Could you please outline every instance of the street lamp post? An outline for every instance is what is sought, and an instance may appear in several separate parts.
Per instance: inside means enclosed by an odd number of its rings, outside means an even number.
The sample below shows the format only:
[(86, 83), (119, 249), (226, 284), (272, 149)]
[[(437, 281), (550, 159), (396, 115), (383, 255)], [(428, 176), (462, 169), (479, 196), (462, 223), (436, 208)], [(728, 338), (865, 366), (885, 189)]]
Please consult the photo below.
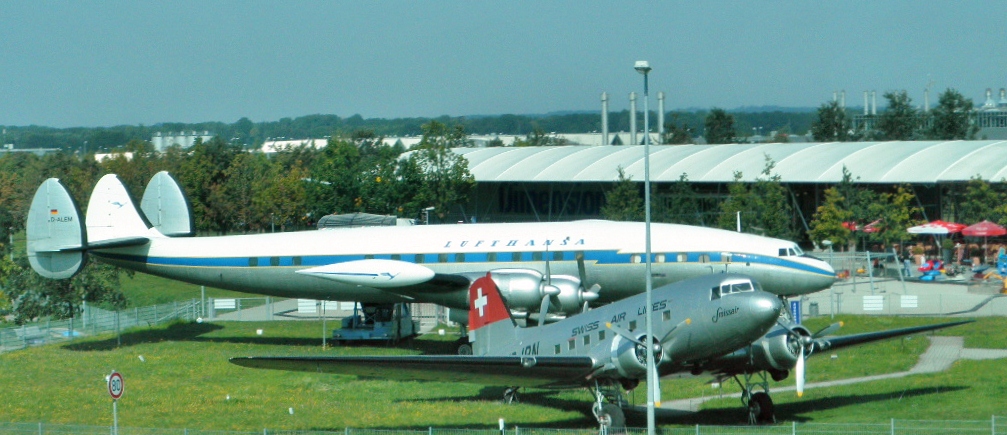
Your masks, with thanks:
[(645, 172), (644, 176), (645, 198), (645, 225), (646, 305), (645, 309), (646, 321), (647, 353), (647, 414), (648, 434), (653, 435), (655, 431), (655, 402), (654, 393), (659, 380), (655, 370), (654, 341), (652, 314), (653, 307), (652, 298), (651, 208), (650, 179), (650, 143), (649, 138), (648, 75), (651, 70), (648, 61), (636, 61), (634, 68), (644, 76), (644, 166)]

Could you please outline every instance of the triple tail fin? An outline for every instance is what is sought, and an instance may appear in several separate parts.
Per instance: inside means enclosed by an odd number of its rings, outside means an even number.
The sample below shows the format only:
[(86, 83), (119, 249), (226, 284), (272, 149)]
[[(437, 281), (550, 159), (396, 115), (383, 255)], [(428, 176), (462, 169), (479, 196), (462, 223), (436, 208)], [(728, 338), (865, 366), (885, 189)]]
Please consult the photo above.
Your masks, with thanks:
[(77, 273), (85, 264), (86, 258), (83, 252), (87, 244), (87, 236), (78, 206), (67, 190), (57, 178), (51, 178), (43, 182), (36, 192), (31, 203), (26, 224), (27, 252), (30, 265), (41, 276), (51, 279), (67, 279)]
[(511, 317), (510, 312), (504, 303), (497, 286), (489, 273), (487, 275), (476, 280), (469, 287), (469, 338), (472, 343), (474, 355), (509, 354), (508, 346), (519, 342), (518, 337), (519, 329)]
[(166, 171), (160, 171), (153, 176), (147, 185), (140, 203), (142, 212), (152, 226), (161, 233), (169, 237), (186, 237), (195, 235), (194, 220), (191, 207), (179, 183)]
[(124, 186), (115, 174), (107, 174), (98, 181), (91, 195), (86, 214), (86, 224), (88, 248), (105, 248), (131, 246), (145, 243), (151, 238), (165, 237), (151, 226), (144, 215), (140, 213)]

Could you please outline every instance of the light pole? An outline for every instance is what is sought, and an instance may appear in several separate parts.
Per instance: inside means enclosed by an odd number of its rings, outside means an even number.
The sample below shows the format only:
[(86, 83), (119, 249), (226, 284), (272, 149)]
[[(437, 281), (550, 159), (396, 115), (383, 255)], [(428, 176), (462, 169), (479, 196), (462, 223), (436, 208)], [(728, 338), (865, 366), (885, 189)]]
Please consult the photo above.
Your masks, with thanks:
[(644, 76), (644, 129), (645, 209), (645, 224), (646, 304), (645, 310), (646, 320), (647, 354), (647, 414), (648, 434), (653, 435), (655, 431), (655, 400), (654, 395), (659, 378), (656, 373), (654, 350), (652, 311), (652, 281), (651, 224), (650, 171), (649, 110), (648, 103), (648, 75), (651, 70), (648, 61), (636, 61), (634, 68)]
[(435, 209), (434, 205), (423, 209), (424, 215), (424, 225), (429, 225), (429, 213)]

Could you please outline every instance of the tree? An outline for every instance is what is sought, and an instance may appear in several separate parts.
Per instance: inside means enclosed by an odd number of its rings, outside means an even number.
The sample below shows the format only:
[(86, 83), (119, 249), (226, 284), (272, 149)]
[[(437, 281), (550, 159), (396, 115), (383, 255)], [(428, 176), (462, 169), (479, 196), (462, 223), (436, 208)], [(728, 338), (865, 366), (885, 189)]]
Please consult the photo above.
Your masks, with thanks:
[(664, 144), (694, 144), (692, 128), (685, 122), (679, 122), (679, 115), (675, 113), (670, 121), (665, 123), (665, 132), (660, 141)]
[(741, 213), (742, 231), (761, 234), (771, 237), (790, 239), (794, 237), (793, 222), (793, 210), (779, 175), (772, 172), (776, 163), (767, 155), (765, 159), (765, 167), (754, 183), (742, 183), (742, 172), (735, 172), (733, 181), (728, 188), (728, 197), (721, 205), (721, 214), (718, 220), (718, 227), (726, 229), (736, 229), (737, 212)]
[(708, 144), (727, 144), (736, 142), (734, 126), (734, 117), (722, 109), (714, 108), (710, 112), (705, 119), (705, 139)]
[(927, 133), (928, 139), (941, 140), (969, 140), (974, 139), (980, 128), (972, 122), (974, 107), (972, 100), (966, 98), (956, 90), (949, 88), (939, 96), (939, 102), (932, 112), (932, 123)]
[(605, 192), (605, 203), (601, 209), (601, 214), (604, 219), (617, 221), (643, 221), (645, 218), (645, 205), (638, 188), (631, 178), (626, 176), (622, 167), (618, 167), (618, 180), (611, 189)]
[(1007, 200), (1007, 195), (984, 180), (977, 174), (966, 185), (963, 193), (960, 197), (955, 218), (959, 222), (975, 223), (984, 220), (988, 220), (999, 223), (1007, 221), (1007, 216), (1003, 205)]
[(915, 197), (906, 186), (899, 186), (892, 192), (884, 192), (877, 196), (877, 200), (869, 208), (871, 212), (880, 221), (873, 226), (878, 230), (870, 236), (872, 240), (879, 241), (890, 247), (894, 241), (900, 241), (906, 238), (908, 228), (919, 222), (913, 217), (919, 214), (920, 209), (912, 205), (915, 201)]
[(8, 273), (3, 278), (3, 291), (10, 304), (10, 310), (16, 324), (22, 324), (46, 316), (61, 319), (73, 317), (80, 311), (82, 300), (109, 309), (125, 308), (126, 300), (119, 289), (120, 269), (109, 265), (89, 263), (81, 271), (70, 279), (54, 280), (42, 278), (31, 269), (25, 258), (18, 258), (19, 264), (13, 267), (4, 267)]
[(911, 105), (912, 101), (905, 90), (897, 92), (887, 92), (883, 95), (888, 101), (888, 109), (879, 116), (876, 127), (881, 140), (900, 141), (911, 140), (919, 136), (920, 124), (919, 112)]
[(664, 197), (665, 201), (657, 201), (655, 209), (655, 221), (664, 222), (677, 223), (689, 225), (702, 225), (702, 218), (698, 196), (692, 188), (688, 179), (687, 174), (683, 173), (677, 181), (671, 184), (667, 193)]
[(833, 245), (842, 246), (847, 245), (852, 238), (851, 230), (844, 223), (851, 221), (853, 213), (844, 207), (845, 199), (839, 192), (840, 191), (834, 186), (824, 190), (824, 203), (818, 207), (809, 225), (809, 237), (815, 245), (828, 239)]
[(755, 207), (755, 199), (746, 183), (742, 182), (743, 174), (737, 170), (734, 174), (734, 179), (732, 183), (728, 185), (728, 197), (721, 203), (720, 210), (720, 215), (718, 219), (717, 226), (723, 229), (733, 230), (737, 229), (737, 223), (738, 215), (740, 212), (741, 218), (741, 232), (754, 232), (753, 226), (757, 226)]
[(464, 157), (451, 151), (452, 148), (467, 147), (470, 143), (462, 126), (449, 127), (436, 121), (423, 125), (423, 138), (408, 158), (410, 162), (405, 168), (415, 172), (405, 175), (404, 179), (414, 179), (418, 188), (415, 196), (407, 203), (403, 205), (404, 213), (417, 216), (424, 207), (434, 206), (437, 217), (444, 219), (452, 209), (466, 202), (469, 194), (476, 184), (474, 178), (468, 169), (468, 162)]
[(845, 142), (850, 140), (850, 134), (851, 124), (850, 119), (845, 109), (841, 107), (837, 101), (823, 104), (817, 111), (817, 119), (812, 123), (811, 130), (813, 137), (816, 142)]

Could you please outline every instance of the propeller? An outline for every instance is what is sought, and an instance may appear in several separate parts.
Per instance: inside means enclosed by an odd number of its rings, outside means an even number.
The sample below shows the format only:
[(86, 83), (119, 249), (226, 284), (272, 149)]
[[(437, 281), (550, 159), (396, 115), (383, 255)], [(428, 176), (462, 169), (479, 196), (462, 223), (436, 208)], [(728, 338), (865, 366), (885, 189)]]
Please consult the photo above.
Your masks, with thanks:
[[(672, 333), (682, 326), (691, 324), (691, 318), (687, 318), (668, 330), (660, 340), (653, 338), (653, 345), (654, 359), (653, 370), (648, 377), (649, 382), (652, 377), (654, 386), (653, 391), (654, 396), (650, 399), (655, 405), (659, 407), (661, 403), (660, 380), (657, 366), (664, 358), (664, 344), (670, 341), (672, 337)], [(643, 363), (647, 360), (641, 360), (647, 356), (647, 344), (633, 336), (632, 332), (612, 323), (607, 322), (605, 326), (617, 334), (635, 344), (634, 351), (638, 360)]]
[(790, 333), (789, 338), (791, 348), (796, 348), (797, 354), (797, 361), (795, 367), (796, 393), (798, 397), (802, 397), (804, 392), (806, 367), (805, 360), (807, 355), (814, 351), (817, 339), (831, 334), (843, 326), (843, 322), (834, 323), (822, 329), (810, 336), (806, 336), (795, 330), (788, 324), (778, 321), (778, 323)]

